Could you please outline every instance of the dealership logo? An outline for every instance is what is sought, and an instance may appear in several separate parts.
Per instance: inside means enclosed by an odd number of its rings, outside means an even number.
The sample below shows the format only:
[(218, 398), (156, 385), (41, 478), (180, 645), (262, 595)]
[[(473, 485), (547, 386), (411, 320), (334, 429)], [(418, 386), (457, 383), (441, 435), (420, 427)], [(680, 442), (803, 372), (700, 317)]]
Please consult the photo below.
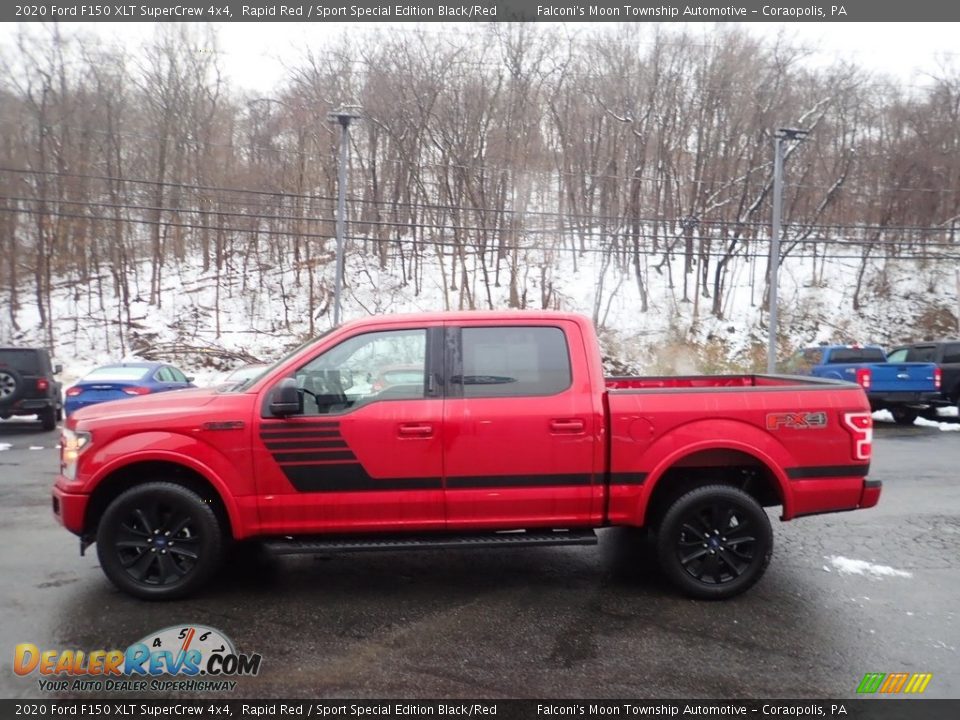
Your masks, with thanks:
[(866, 673), (856, 690), (860, 694), (872, 694), (876, 693), (889, 694), (919, 694), (924, 692), (933, 676), (931, 673), (914, 673), (901, 672), (897, 673)]
[[(201, 625), (172, 626), (146, 636), (123, 650), (41, 649), (34, 643), (21, 643), (15, 646), (13, 669), (18, 676), (40, 675), (40, 690), (71, 690), (232, 690), (237, 683), (231, 679), (238, 676), (254, 676), (259, 673), (262, 655), (237, 653), (231, 640), (219, 630)], [(170, 676), (181, 680), (158, 680)]]

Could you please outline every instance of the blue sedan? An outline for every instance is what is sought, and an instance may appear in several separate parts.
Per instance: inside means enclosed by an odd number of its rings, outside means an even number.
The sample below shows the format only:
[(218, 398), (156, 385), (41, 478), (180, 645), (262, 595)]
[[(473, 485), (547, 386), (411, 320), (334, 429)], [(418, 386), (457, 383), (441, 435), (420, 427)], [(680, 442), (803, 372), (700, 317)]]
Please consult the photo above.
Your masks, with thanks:
[(100, 403), (168, 391), (195, 387), (192, 383), (193, 378), (187, 376), (175, 367), (159, 362), (131, 362), (99, 367), (88, 374), (66, 391), (64, 409), (68, 417), (81, 408)]

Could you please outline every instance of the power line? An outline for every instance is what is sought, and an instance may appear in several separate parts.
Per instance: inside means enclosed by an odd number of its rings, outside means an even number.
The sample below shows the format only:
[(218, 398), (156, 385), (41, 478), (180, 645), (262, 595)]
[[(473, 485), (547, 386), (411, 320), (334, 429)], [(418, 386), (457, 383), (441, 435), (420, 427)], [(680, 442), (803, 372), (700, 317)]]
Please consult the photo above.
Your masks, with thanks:
[[(438, 204), (395, 202), (391, 200), (374, 200), (366, 198), (350, 197), (349, 201), (356, 204), (373, 205), (391, 209), (397, 207), (428, 210), (454, 210), (467, 213), (486, 213), (525, 217), (543, 217), (597, 222), (610, 221), (616, 223), (637, 222), (672, 225), (681, 224), (688, 218), (695, 220), (698, 225), (714, 225), (744, 228), (750, 227), (767, 229), (767, 221), (709, 219), (686, 215), (668, 218), (635, 217), (628, 215), (608, 215), (522, 210), (503, 208), (476, 208)], [(64, 177), (177, 188), (182, 189), (267, 196), (282, 200), (288, 198), (332, 202), (337, 199), (333, 196), (296, 193), (274, 190), (260, 190), (119, 177), (58, 171), (35, 170), (23, 168), (0, 167), (0, 172), (19, 174)], [(808, 231), (860, 230), (901, 231), (938, 233), (953, 230), (945, 225), (931, 226), (909, 225), (816, 223), (786, 222), (783, 227)], [(36, 198), (43, 202), (66, 202), (53, 198)], [(183, 211), (178, 208), (170, 211)]]
[[(402, 228), (414, 230), (447, 230), (455, 232), (478, 232), (499, 235), (515, 232), (522, 235), (561, 234), (568, 233), (576, 238), (616, 236), (626, 241), (634, 238), (667, 242), (685, 240), (683, 236), (652, 233), (648, 228), (635, 233), (629, 226), (633, 218), (621, 218), (614, 228), (583, 228), (567, 225), (552, 227), (535, 227), (523, 226), (515, 229), (495, 226), (475, 226), (417, 221), (397, 222), (382, 220), (355, 219), (350, 223), (356, 226)], [(299, 223), (332, 223), (336, 220), (331, 217), (232, 212), (213, 209), (194, 208), (179, 206), (159, 206), (67, 199), (46, 200), (38, 198), (0, 195), (0, 200), (22, 203), (46, 203), (57, 205), (145, 211), (178, 215), (212, 215), (224, 217), (236, 217), (259, 221), (287, 221)], [(902, 240), (879, 238), (872, 240), (847, 236), (820, 237), (807, 235), (799, 238), (787, 238), (785, 244), (842, 245), (857, 244), (863, 245), (904, 244)], [(921, 245), (926, 248), (937, 247), (960, 248), (958, 243), (923, 240)], [(730, 242), (733, 238), (697, 235), (694, 240), (714, 240), (718, 242)], [(745, 243), (769, 243), (769, 238), (736, 238), (736, 242)], [(938, 232), (950, 232), (947, 228)], [(119, 221), (125, 218), (112, 218)], [(645, 225), (651, 222), (644, 220)]]
[[(538, 246), (496, 243), (484, 249), (476, 248), (476, 243), (460, 243), (434, 239), (418, 241), (414, 238), (372, 238), (367, 236), (349, 235), (346, 239), (375, 244), (395, 244), (421, 246), (449, 247), (468, 254), (491, 254), (505, 250), (530, 251), (547, 254), (558, 253), (629, 255), (636, 254), (652, 257), (681, 256), (675, 248), (632, 248), (592, 247), (580, 248), (575, 246), (550, 248)], [(107, 216), (0, 207), (0, 212), (29, 214), (64, 218), (126, 223), (245, 234), (259, 236), (276, 236), (331, 240), (330, 233), (291, 232), (256, 228), (223, 227), (191, 223), (152, 220), (140, 218), (119, 218)], [(902, 253), (882, 255), (866, 251), (851, 255), (833, 255), (792, 253), (789, 257), (796, 259), (838, 260), (843, 259), (949, 260), (953, 261), (960, 260), (960, 254), (952, 255), (928, 253), (919, 254), (915, 249), (911, 254)], [(766, 255), (697, 250), (693, 253), (695, 258), (712, 257), (721, 258), (744, 257), (765, 260)]]

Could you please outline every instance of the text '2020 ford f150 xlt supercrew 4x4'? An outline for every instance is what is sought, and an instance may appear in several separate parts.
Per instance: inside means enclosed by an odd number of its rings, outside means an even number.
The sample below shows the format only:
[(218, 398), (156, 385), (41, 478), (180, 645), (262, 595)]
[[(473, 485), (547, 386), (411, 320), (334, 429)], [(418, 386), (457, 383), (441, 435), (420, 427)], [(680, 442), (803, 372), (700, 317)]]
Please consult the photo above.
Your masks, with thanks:
[[(61, 472), (53, 491), (53, 513), (86, 546), (95, 541), (103, 571), (120, 589), (143, 598), (173, 598), (191, 593), (210, 577), (230, 543), (254, 538), (279, 554), (393, 549), (595, 544), (597, 527), (627, 526), (655, 528), (658, 559), (668, 577), (684, 592), (700, 598), (725, 598), (746, 590), (761, 577), (772, 555), (772, 529), (764, 507), (780, 506), (782, 519), (875, 506), (881, 483), (867, 479), (873, 427), (867, 399), (859, 385), (822, 379), (763, 375), (605, 378), (591, 321), (578, 315), (543, 312), (475, 312), (376, 317), (349, 323), (300, 348), (244, 384), (145, 397), (83, 409), (68, 419), (62, 443)], [(385, 367), (406, 367), (403, 378), (385, 385), (375, 383)]]

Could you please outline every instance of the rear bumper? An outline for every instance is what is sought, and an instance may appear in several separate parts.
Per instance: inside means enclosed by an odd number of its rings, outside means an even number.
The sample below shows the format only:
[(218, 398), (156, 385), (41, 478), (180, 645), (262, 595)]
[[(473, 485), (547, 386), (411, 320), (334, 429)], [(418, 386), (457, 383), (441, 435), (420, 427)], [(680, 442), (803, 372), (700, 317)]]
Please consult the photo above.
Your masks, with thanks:
[(813, 479), (791, 480), (790, 485), (793, 497), (792, 510), (789, 516), (784, 516), (783, 520), (810, 515), (849, 511), (874, 507), (878, 504), (882, 488), (882, 481), (869, 479), (863, 476), (858, 477), (840, 476), (830, 477), (823, 476)]
[(57, 407), (53, 398), (39, 398), (33, 399), (25, 398), (16, 401), (11, 404), (6, 404), (0, 405), (0, 414), (5, 415), (22, 415), (35, 414), (41, 411)]
[(860, 501), (857, 509), (861, 509), (872, 508), (878, 504), (882, 489), (882, 481), (876, 480), (864, 479), (862, 491), (861, 492)]
[(945, 404), (942, 394), (938, 392), (899, 392), (874, 392), (868, 393), (868, 398), (873, 408), (878, 409), (895, 406), (920, 406), (925, 407)]
[(60, 478), (57, 483), (52, 490), (52, 511), (57, 521), (74, 534), (81, 535), (84, 528), (84, 519), (90, 495), (71, 493), (60, 487)]

